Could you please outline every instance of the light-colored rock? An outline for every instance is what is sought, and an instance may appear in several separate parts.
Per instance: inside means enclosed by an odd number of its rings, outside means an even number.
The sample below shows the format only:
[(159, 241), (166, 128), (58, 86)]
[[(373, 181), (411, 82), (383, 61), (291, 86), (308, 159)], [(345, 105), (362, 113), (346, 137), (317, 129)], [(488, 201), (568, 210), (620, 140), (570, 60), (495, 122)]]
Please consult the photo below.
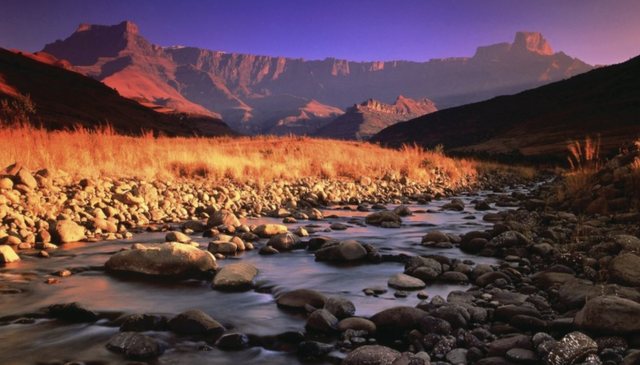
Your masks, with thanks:
[(260, 237), (265, 238), (270, 238), (278, 234), (287, 233), (288, 231), (287, 227), (283, 225), (275, 224), (265, 224), (258, 226), (254, 229), (253, 233), (254, 233)]
[(70, 220), (60, 220), (62, 221), (57, 221), (52, 233), (52, 238), (55, 243), (60, 243), (77, 242), (82, 240), (86, 238), (85, 233), (85, 228)]
[(113, 272), (126, 272), (157, 276), (180, 277), (199, 277), (200, 275), (217, 269), (217, 262), (211, 253), (204, 251), (192, 246), (174, 242), (149, 247), (139, 244), (134, 244), (132, 249), (121, 251), (113, 255), (105, 264), (106, 269)]
[(20, 258), (10, 246), (4, 245), (0, 245), (0, 263), (11, 263), (13, 262), (20, 261)]
[(258, 275), (258, 269), (253, 265), (245, 263), (233, 263), (235, 264), (230, 264), (222, 268), (216, 275), (213, 280), (213, 286), (215, 289), (231, 291), (243, 290), (251, 288), (253, 285), (253, 279)]
[(392, 276), (388, 281), (388, 285), (393, 288), (404, 290), (417, 290), (425, 288), (426, 284), (421, 280), (417, 278), (405, 274), (399, 273)]

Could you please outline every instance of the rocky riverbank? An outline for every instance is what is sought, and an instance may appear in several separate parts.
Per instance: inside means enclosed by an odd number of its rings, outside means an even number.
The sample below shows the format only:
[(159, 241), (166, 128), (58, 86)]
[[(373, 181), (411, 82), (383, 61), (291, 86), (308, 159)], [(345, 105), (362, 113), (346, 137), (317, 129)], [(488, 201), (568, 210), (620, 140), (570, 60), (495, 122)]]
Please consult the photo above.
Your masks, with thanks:
[[(146, 182), (134, 179), (77, 180), (43, 170), (33, 173), (19, 166), (10, 166), (0, 179), (1, 259), (9, 263), (29, 254), (46, 258), (56, 246), (67, 242), (124, 239), (142, 230), (167, 230), (167, 244), (137, 245), (112, 255), (103, 268), (114, 275), (132, 274), (210, 280), (217, 291), (251, 290), (260, 268), (240, 262), (218, 268), (218, 261), (239, 251), (257, 248), (260, 254), (277, 254), (291, 250), (312, 250), (319, 261), (404, 262), (404, 271), (389, 278), (388, 287), (366, 288), (365, 294), (374, 296), (393, 289), (397, 297), (415, 295), (425, 299), (416, 307), (394, 306), (366, 318), (354, 316), (358, 309), (347, 298), (327, 297), (311, 288), (279, 293), (276, 303), (284, 311), (298, 312), (306, 316), (305, 332), (284, 332), (272, 339), (227, 330), (216, 317), (195, 308), (171, 318), (143, 313), (114, 322), (122, 331), (104, 345), (130, 359), (146, 359), (161, 356), (167, 344), (145, 331), (167, 331), (201, 340), (226, 351), (259, 346), (274, 351), (295, 351), (300, 359), (314, 359), (347, 365), (374, 364), (608, 364), (640, 364), (640, 299), (638, 215), (633, 202), (636, 180), (633, 166), (637, 153), (612, 159), (584, 190), (568, 196), (561, 180), (540, 185), (529, 193), (496, 194), (468, 205), (450, 197), (461, 192), (449, 190), (444, 179), (429, 186), (391, 175), (378, 179), (363, 177), (354, 182), (310, 180), (276, 181), (267, 184), (199, 181), (183, 182)], [(402, 232), (403, 219), (412, 213), (410, 203), (426, 203), (437, 199), (450, 201), (441, 208), (459, 212), (487, 210), (483, 220), (494, 223), (491, 229), (456, 235), (427, 229), (420, 245), (437, 248), (458, 247), (464, 251), (503, 259), (500, 265), (487, 265), (440, 255), (390, 255), (365, 242), (332, 240), (313, 231), (313, 226), (295, 223), (326, 220), (321, 209), (329, 204), (349, 204), (368, 214), (362, 224), (377, 225)], [(49, 307), (45, 315), (67, 321), (97, 322), (103, 316), (77, 303), (62, 303)], [(500, 189), (526, 183), (515, 176), (487, 176), (465, 190)], [(422, 290), (434, 281), (471, 283), (471, 289), (431, 298)], [(237, 218), (265, 215), (283, 219), (283, 224), (243, 226)], [(206, 251), (188, 243), (194, 234), (212, 238)], [(496, 206), (511, 208), (498, 213), (491, 208)], [(387, 203), (399, 204), (394, 210), (386, 210)], [(338, 224), (330, 229), (345, 229)], [(17, 319), (3, 318), (2, 323)]]

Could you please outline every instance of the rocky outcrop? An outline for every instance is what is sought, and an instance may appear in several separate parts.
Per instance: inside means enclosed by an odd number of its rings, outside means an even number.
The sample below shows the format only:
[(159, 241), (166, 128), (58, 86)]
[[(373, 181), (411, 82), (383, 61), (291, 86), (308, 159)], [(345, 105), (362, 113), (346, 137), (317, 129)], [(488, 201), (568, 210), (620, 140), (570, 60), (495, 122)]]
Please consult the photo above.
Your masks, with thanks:
[(354, 140), (367, 140), (384, 128), (399, 122), (405, 121), (437, 111), (435, 104), (428, 99), (422, 99), (416, 100), (404, 97), (400, 95), (393, 104), (386, 104), (374, 99), (370, 99), (360, 104), (356, 104), (352, 107), (348, 108), (346, 112), (315, 132), (315, 136), (335, 139)]

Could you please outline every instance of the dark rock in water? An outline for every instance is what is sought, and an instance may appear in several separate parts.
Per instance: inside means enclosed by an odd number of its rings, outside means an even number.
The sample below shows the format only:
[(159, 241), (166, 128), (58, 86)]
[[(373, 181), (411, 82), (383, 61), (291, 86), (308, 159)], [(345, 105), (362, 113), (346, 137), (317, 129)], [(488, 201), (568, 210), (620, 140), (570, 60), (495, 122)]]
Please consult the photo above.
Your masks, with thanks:
[(280, 253), (278, 250), (273, 247), (269, 246), (264, 246), (262, 247), (261, 247), (258, 253), (261, 255), (272, 255)]
[(576, 329), (589, 332), (593, 331), (601, 334), (624, 335), (632, 333), (640, 332), (640, 322), (638, 315), (640, 312), (640, 304), (628, 299), (612, 296), (603, 296), (590, 299), (583, 308), (576, 316), (574, 320), (574, 325)]
[(134, 314), (125, 319), (120, 328), (120, 332), (134, 332), (157, 331), (161, 331), (165, 329), (167, 324), (167, 319), (163, 316), (151, 314)]
[(330, 297), (325, 304), (324, 308), (332, 314), (339, 319), (343, 319), (354, 316), (356, 309), (354, 304), (349, 300), (345, 298), (341, 297)]
[(341, 365), (392, 365), (396, 359), (401, 358), (401, 353), (388, 347), (376, 345), (369, 345), (360, 347), (348, 354), (342, 362)]
[(329, 333), (336, 331), (339, 320), (332, 314), (328, 311), (324, 309), (318, 309), (311, 313), (307, 320), (306, 326), (305, 326), (307, 330)]
[(339, 322), (337, 327), (338, 331), (343, 332), (349, 330), (366, 331), (370, 334), (374, 334), (376, 331), (376, 327), (374, 323), (369, 320), (364, 318), (354, 317), (350, 317), (344, 319)]
[(381, 211), (368, 215), (365, 219), (365, 223), (380, 226), (385, 222), (389, 222), (397, 224), (402, 224), (402, 220), (399, 215), (391, 211)]
[(377, 313), (369, 319), (376, 325), (378, 335), (382, 337), (391, 337), (405, 331), (416, 329), (420, 329), (420, 324), (429, 316), (426, 312), (417, 308), (405, 306), (399, 306), (386, 309)]
[(548, 356), (547, 365), (572, 365), (581, 363), (588, 355), (597, 354), (598, 348), (597, 343), (588, 336), (581, 332), (572, 332), (564, 337), (559, 341), (554, 349), (552, 349)]
[(364, 260), (368, 255), (366, 248), (358, 242), (354, 240), (350, 240), (346, 241), (336, 241), (328, 242), (315, 252), (316, 259), (322, 261), (353, 261)]
[(636, 351), (626, 356), (620, 364), (621, 365), (635, 365), (640, 364), (640, 351)]
[(288, 251), (293, 249), (299, 244), (301, 240), (297, 235), (288, 232), (286, 233), (281, 233), (271, 237), (267, 243), (267, 246), (270, 246), (281, 252), (284, 251)]
[(223, 350), (237, 351), (249, 347), (250, 343), (248, 336), (244, 334), (240, 333), (231, 333), (223, 335), (217, 342), (216, 346)]
[(123, 353), (127, 358), (134, 359), (147, 359), (160, 356), (164, 351), (164, 347), (159, 342), (152, 338), (135, 332), (121, 332), (111, 337), (106, 346), (109, 350), (120, 353)]
[(401, 204), (392, 211), (401, 217), (409, 216), (413, 215), (412, 211), (406, 206), (403, 204)]
[(56, 304), (49, 306), (48, 311), (50, 316), (56, 318), (69, 322), (77, 323), (88, 322), (94, 322), (98, 320), (98, 315), (94, 312), (87, 309), (81, 304), (77, 302), (71, 302), (73, 303)]
[(315, 237), (310, 239), (308, 243), (307, 250), (311, 251), (315, 251), (319, 249), (325, 244), (328, 242), (335, 241), (335, 239), (329, 237), (323, 236), (318, 236), (320, 237)]
[(199, 309), (190, 309), (176, 316), (168, 321), (168, 327), (173, 331), (178, 333), (193, 334), (206, 334), (210, 335), (222, 333), (226, 330), (221, 324)]
[(332, 345), (314, 341), (305, 341), (298, 344), (297, 351), (298, 356), (304, 359), (317, 359), (321, 358), (331, 352), (334, 348)]
[(306, 305), (309, 305), (315, 308), (323, 308), (327, 302), (327, 298), (325, 296), (314, 290), (306, 289), (298, 289), (296, 290), (290, 291), (283, 294), (277, 299), (277, 306), (281, 308), (299, 310), (305, 310)]
[(505, 273), (498, 271), (494, 271), (496, 272), (488, 272), (481, 275), (477, 278), (475, 282), (477, 286), (484, 287), (493, 283), (497, 280), (502, 279), (506, 280), (507, 282), (511, 282), (511, 278), (507, 275)]

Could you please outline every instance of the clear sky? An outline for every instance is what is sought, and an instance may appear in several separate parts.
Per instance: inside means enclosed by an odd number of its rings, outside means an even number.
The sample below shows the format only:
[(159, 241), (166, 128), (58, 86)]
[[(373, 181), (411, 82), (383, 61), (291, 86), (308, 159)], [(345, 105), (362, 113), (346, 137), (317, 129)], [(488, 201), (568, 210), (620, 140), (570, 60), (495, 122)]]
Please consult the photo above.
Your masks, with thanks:
[(128, 19), (139, 25), (140, 33), (152, 43), (163, 46), (180, 45), (230, 52), (312, 59), (332, 57), (357, 61), (413, 60), (424, 61), (434, 58), (472, 56), (477, 46), (513, 41), (516, 31), (540, 31), (554, 49), (592, 64), (609, 64), (622, 62), (640, 54), (640, 0), (242, 0), (14, 0), (0, 0), (0, 47), (34, 52), (42, 49), (45, 44), (70, 36), (80, 23), (111, 25)]

